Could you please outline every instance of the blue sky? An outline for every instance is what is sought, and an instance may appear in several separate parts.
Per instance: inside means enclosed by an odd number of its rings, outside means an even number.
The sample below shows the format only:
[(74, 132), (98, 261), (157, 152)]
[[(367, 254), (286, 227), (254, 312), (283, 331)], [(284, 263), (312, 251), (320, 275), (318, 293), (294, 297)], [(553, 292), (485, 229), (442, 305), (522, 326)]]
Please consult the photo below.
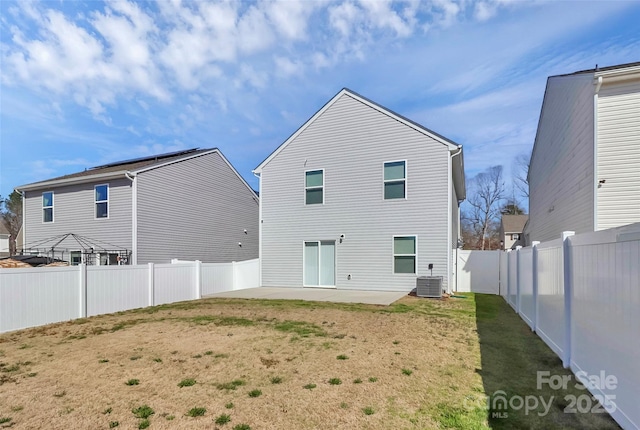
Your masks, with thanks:
[(547, 76), (640, 60), (640, 2), (516, 1), (507, 0), (398, 2), (376, 1), (186, 2), (0, 1), (1, 94), (0, 99), (0, 194), (7, 196), (15, 186), (77, 171), (104, 163), (194, 147), (218, 147), (256, 190), (258, 183), (250, 171), (343, 87), (347, 87), (463, 145), (467, 178), (494, 164), (503, 164), (508, 184), (514, 157), (532, 148)]

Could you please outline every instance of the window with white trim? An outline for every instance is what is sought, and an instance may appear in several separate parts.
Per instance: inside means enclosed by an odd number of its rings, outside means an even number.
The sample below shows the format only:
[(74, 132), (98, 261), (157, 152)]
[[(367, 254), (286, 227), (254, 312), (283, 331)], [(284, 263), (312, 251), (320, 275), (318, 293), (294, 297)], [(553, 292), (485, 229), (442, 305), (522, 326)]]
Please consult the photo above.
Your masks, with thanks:
[(384, 200), (393, 199), (402, 199), (406, 198), (406, 161), (396, 161), (392, 162), (384, 162)]
[(78, 265), (82, 263), (82, 253), (79, 251), (71, 251), (70, 256), (70, 264), (76, 266), (74, 265)]
[(53, 222), (54, 218), (54, 192), (43, 192), (42, 195), (43, 222), (44, 223)]
[(108, 184), (104, 184), (95, 186), (95, 218), (108, 218), (108, 209), (109, 199), (108, 201), (109, 188)]
[(416, 250), (417, 236), (394, 236), (393, 239), (394, 273), (405, 273), (416, 274), (416, 266), (417, 254)]
[(324, 200), (324, 170), (314, 170), (310, 171), (305, 171), (305, 205), (318, 204), (323, 204)]

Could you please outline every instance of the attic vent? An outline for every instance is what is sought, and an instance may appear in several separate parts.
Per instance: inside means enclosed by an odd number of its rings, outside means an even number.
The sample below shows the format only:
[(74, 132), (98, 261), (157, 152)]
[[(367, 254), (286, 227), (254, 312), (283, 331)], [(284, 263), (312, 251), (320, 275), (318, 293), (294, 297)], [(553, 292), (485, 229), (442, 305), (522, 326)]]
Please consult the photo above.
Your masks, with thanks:
[(437, 298), (441, 298), (442, 294), (442, 288), (443, 276), (422, 276), (417, 278), (416, 283), (416, 295), (419, 297)]

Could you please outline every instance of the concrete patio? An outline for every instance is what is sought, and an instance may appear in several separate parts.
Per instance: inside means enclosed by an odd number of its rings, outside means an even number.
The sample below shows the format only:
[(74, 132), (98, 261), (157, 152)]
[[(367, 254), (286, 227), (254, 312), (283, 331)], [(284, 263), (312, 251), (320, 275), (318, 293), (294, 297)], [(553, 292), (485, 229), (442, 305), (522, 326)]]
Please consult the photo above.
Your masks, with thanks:
[(343, 303), (357, 303), (383, 305), (387, 306), (408, 294), (404, 292), (372, 291), (358, 290), (344, 290), (317, 288), (286, 288), (260, 287), (219, 293), (203, 296), (203, 298), (212, 298), (216, 297), (227, 298), (266, 299), (303, 300), (308, 301), (321, 301)]

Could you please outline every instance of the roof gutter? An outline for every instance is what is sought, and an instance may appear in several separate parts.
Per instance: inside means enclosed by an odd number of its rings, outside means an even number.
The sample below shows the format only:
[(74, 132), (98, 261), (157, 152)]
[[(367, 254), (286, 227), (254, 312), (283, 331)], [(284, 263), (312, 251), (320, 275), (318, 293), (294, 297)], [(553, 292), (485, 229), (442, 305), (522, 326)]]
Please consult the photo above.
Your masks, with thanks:
[(131, 230), (132, 238), (131, 247), (132, 245), (131, 265), (138, 265), (137, 258), (137, 235), (138, 231), (137, 216), (137, 175), (135, 172), (125, 171), (124, 176), (131, 181), (132, 185), (131, 190), (131, 201), (132, 207), (131, 211), (132, 219)]

